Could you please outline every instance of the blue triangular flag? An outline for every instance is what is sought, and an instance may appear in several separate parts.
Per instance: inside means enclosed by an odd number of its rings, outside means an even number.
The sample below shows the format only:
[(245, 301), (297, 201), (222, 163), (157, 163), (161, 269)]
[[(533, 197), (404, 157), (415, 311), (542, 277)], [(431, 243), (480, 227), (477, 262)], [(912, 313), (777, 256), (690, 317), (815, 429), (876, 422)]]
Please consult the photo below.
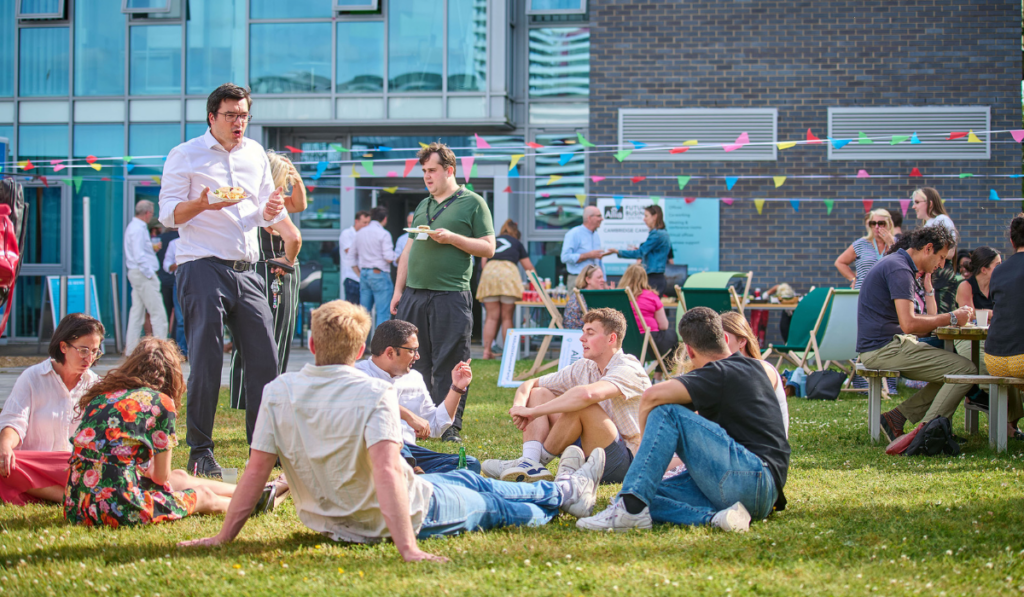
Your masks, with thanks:
[(328, 161), (319, 161), (317, 165), (317, 172), (311, 177), (313, 180), (317, 180), (321, 177), (328, 167)]
[(135, 165), (130, 163), (125, 165), (126, 171), (126, 172), (130, 173), (135, 167)]
[(573, 157), (574, 153), (571, 152), (567, 153), (560, 154), (559, 165), (563, 166), (567, 164)]
[(799, 210), (799, 201), (795, 200), (790, 200), (791, 206), (793, 207), (794, 211), (798, 212)]
[(380, 152), (387, 151), (391, 151), (392, 149), (391, 147), (387, 146), (379, 146), (377, 149), (377, 151), (382, 151)]
[(633, 144), (635, 148), (636, 149), (640, 149), (646, 146), (648, 144), (636, 141), (629, 141), (629, 143)]
[(829, 139), (833, 146), (836, 150), (840, 149), (852, 141), (849, 139), (833, 139), (829, 138)]
[(1000, 199), (995, 189), (990, 189), (989, 200), (999, 201)]
[(514, 166), (509, 170), (508, 175), (508, 177), (512, 178), (513, 177), (519, 177), (518, 168), (518, 166)]
[(727, 189), (731, 190), (738, 180), (738, 177), (733, 177), (735, 176), (729, 177), (728, 175), (725, 179), (727, 187)]
[(621, 209), (623, 197), (621, 196), (615, 196), (613, 197), (616, 208)]
[(920, 144), (921, 142), (916, 132), (914, 132), (911, 137), (910, 142), (912, 144)]

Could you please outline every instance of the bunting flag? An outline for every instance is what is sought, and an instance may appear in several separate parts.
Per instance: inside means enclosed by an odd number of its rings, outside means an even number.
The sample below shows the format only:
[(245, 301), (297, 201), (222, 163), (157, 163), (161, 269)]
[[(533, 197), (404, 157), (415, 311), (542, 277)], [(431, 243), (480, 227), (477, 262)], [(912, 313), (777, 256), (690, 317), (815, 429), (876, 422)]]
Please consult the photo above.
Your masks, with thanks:
[(60, 160), (54, 160), (58, 163), (53, 166), (53, 170), (55, 173), (60, 171), (66, 168), (66, 164), (65, 166)]
[(640, 142), (636, 141), (627, 141), (633, 145), (635, 149), (642, 149), (642, 148), (647, 146), (647, 144), (645, 143)]
[(574, 152), (568, 152), (566, 153), (562, 153), (559, 158), (559, 165), (564, 166), (570, 162), (574, 156)]
[(895, 145), (903, 142), (908, 140), (910, 136), (902, 135), (892, 135), (890, 145)]
[(466, 183), (465, 186), (466, 189), (472, 192), (475, 192), (475, 190), (472, 184), (470, 183)]
[(584, 138), (581, 133), (577, 132), (577, 137), (578, 143), (582, 146), (586, 148), (595, 147), (595, 145)]
[(859, 169), (856, 178), (870, 178), (870, 174), (864, 169)]
[(379, 152), (383, 152), (392, 151), (393, 148), (386, 146), (382, 145), (377, 147), (375, 151)]
[(730, 152), (741, 148), (745, 145), (750, 143), (749, 137), (747, 132), (742, 132), (737, 138), (733, 144), (727, 144), (722, 147), (725, 152)]
[(826, 207), (827, 211), (827, 215), (830, 215), (832, 213), (834, 205), (834, 200), (825, 200), (823, 201)]
[(972, 132), (974, 131), (969, 131), (968, 138), (968, 142), (971, 143), (979, 143), (983, 142)]
[(971, 173), (960, 173), (959, 176), (960, 179), (962, 179), (975, 176)]
[(505, 193), (509, 193), (509, 195), (512, 191), (510, 186), (506, 186), (506, 188), (502, 191)]
[(476, 145), (477, 149), (490, 149), (491, 147), (489, 143), (478, 135), (479, 134), (473, 133), (476, 141)]
[(968, 132), (951, 132), (947, 138), (946, 140), (953, 140), (961, 138), (968, 136)]
[(330, 147), (335, 151), (339, 153), (346, 153), (350, 151), (350, 150), (339, 144), (330, 144)]
[(698, 145), (698, 140), (688, 140), (683, 143), (684, 146), (694, 146)]
[(513, 167), (508, 173), (508, 177), (511, 178), (517, 178), (520, 176), (517, 167)]
[(607, 177), (601, 176), (592, 176), (590, 177), (593, 183), (597, 183), (603, 181)]
[(806, 140), (811, 144), (820, 144), (822, 143), (821, 139), (814, 135), (811, 128), (807, 128), (807, 133)]
[(731, 198), (721, 198), (721, 201), (727, 205), (731, 206), (733, 203), (733, 199)]
[(780, 142), (776, 144), (779, 150), (783, 150), (791, 148), (797, 145), (797, 143), (795, 142)]
[[(84, 178), (75, 176), (71, 179), (74, 185), (76, 192), (80, 192), (81, 187)], [(160, 178), (159, 176), (152, 177), (155, 181), (157, 185), (159, 185)]]
[(18, 167), (23, 170), (27, 171), (32, 169), (35, 167), (30, 160), (24, 160), (26, 161), (21, 161), (17, 163)]
[(1021, 143), (1024, 139), (1024, 130), (1011, 130), (1010, 132), (1013, 138), (1016, 142)]
[(631, 182), (635, 184), (640, 182), (644, 180), (646, 180), (646, 176), (635, 176), (631, 178)]
[(475, 162), (470, 170), (470, 174), (472, 178), (477, 178), (478, 176), (477, 165)]
[(324, 173), (327, 169), (329, 165), (327, 161), (319, 161), (317, 164), (317, 170), (315, 174), (310, 177), (314, 180), (319, 180)]
[(763, 199), (756, 199), (754, 200), (755, 206), (759, 215), (762, 215), (763, 209), (764, 203), (765, 205), (765, 200)]
[(475, 162), (475, 158), (471, 156), (461, 156), (462, 167), (464, 174), (464, 178), (465, 182), (469, 182), (473, 174), (472, 170)]
[(91, 165), (95, 163), (96, 162), (98, 158), (94, 155), (90, 155), (85, 158), (86, 163)]
[(995, 189), (990, 189), (989, 198), (990, 200), (999, 201), (1000, 199)]
[(901, 207), (902, 215), (906, 217), (911, 200), (909, 199), (900, 199), (899, 202)]
[(397, 177), (399, 176), (397, 172), (395, 171), (388, 171), (386, 174), (387, 177)]
[(544, 145), (537, 143), (533, 142), (530, 142), (526, 143), (526, 146), (536, 149), (539, 149), (544, 148)]
[(795, 212), (799, 212), (799, 201), (795, 200), (790, 200), (790, 203)]
[(100, 171), (102, 168), (101, 164), (95, 163), (94, 163), (90, 166), (96, 171)]
[[(56, 165), (61, 164), (63, 160), (59, 159), (52, 159), (54, 160), (50, 160), (50, 164), (55, 166)], [(127, 160), (125, 161), (129, 161), (131, 160)]]
[(429, 147), (428, 144), (422, 142), (418, 142), (421, 147), (421, 148), (425, 149)]
[(374, 166), (372, 160), (361, 160), (361, 164), (368, 176), (375, 176), (374, 171)]
[(696, 197), (684, 197), (684, 200), (686, 204), (692, 204), (695, 200), (696, 202)]
[(690, 149), (687, 147), (675, 147), (670, 149), (669, 153), (672, 154), (677, 154), (684, 153)]
[(870, 212), (873, 204), (873, 200), (863, 200), (863, 204), (865, 213)]
[(540, 194), (544, 198), (550, 198), (550, 193), (545, 192)]
[(911, 136), (910, 143), (913, 144), (921, 144), (921, 142), (916, 132), (914, 132)]
[(615, 196), (614, 195), (613, 200), (617, 209), (621, 209), (622, 205), (623, 197), (621, 196)]
[(868, 137), (864, 132), (858, 132), (858, 144), (872, 144), (873, 140)]
[(303, 150), (302, 150), (298, 148), (287, 145), (283, 146), (292, 153), (303, 153)]
[(687, 185), (691, 178), (690, 176), (677, 176), (677, 179), (679, 190), (683, 190), (686, 185)]
[(399, 187), (395, 186), (393, 187), (385, 187), (382, 189), (386, 192), (390, 194), (395, 194)]
[(509, 168), (510, 172), (526, 154), (512, 154)]
[(154, 176), (151, 176), (151, 180), (157, 185), (161, 185), (161, 177), (156, 175), (152, 175)]
[(614, 155), (615, 159), (621, 162), (633, 152), (633, 150), (626, 149), (618, 151)]
[(125, 163), (129, 163), (132, 161), (132, 157), (130, 156), (123, 156), (122, 159)]
[[(127, 173), (131, 173), (135, 166), (134, 164), (125, 164), (125, 169)], [(60, 167), (63, 168), (63, 166)]]
[(361, 176), (360, 175), (355, 168), (355, 167), (354, 163), (352, 166), (351, 173), (351, 177), (354, 178), (358, 178)]
[(659, 205), (661, 198), (662, 197), (654, 196), (650, 197), (650, 198), (654, 206), (655, 205)]
[(414, 158), (410, 159), (405, 159), (405, 167), (403, 172), (402, 177), (407, 177), (416, 165), (418, 162), (418, 160)]
[(579, 203), (580, 207), (584, 207), (587, 199), (585, 194), (576, 194), (575, 196), (577, 200)]
[(911, 177), (922, 177), (922, 173), (920, 171), (918, 167), (913, 167), (909, 175)]
[(39, 178), (43, 183), (45, 185), (43, 186), (48, 188), (48, 181), (46, 176), (40, 176)]
[(732, 190), (734, 186), (738, 181), (738, 177), (732, 176), (726, 176), (725, 179), (726, 185), (728, 190)]
[(773, 179), (775, 186), (775, 188), (778, 188), (782, 186), (785, 182), (787, 177), (783, 176), (774, 176)]
[(850, 143), (853, 140), (847, 139), (835, 139), (829, 138), (829, 140), (832, 144), (834, 149), (838, 150)]
[(551, 175), (547, 182), (544, 184), (549, 185), (551, 185), (557, 182), (563, 178), (563, 176), (559, 175)]

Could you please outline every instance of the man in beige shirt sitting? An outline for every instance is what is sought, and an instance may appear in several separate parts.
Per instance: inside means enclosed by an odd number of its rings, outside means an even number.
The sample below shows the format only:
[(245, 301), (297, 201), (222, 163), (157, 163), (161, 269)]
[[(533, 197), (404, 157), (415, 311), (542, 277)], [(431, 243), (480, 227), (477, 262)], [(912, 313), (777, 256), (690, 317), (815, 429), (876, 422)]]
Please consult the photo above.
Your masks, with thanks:
[(316, 364), (281, 376), (266, 386), (251, 447), (251, 455), (218, 535), (180, 544), (210, 546), (233, 540), (249, 518), (278, 457), (287, 477), (299, 519), (309, 528), (337, 541), (372, 543), (391, 537), (405, 561), (446, 560), (419, 550), (416, 539), (509, 526), (540, 526), (551, 520), (560, 509), (578, 517), (588, 516), (594, 507), (597, 483), (603, 473), (604, 453), (597, 449), (578, 470), (562, 470), (564, 480), (529, 485), (491, 480), (467, 470), (417, 476), (400, 454), (402, 430), (397, 394), (391, 383), (368, 376), (352, 366), (363, 354), (370, 325), (369, 313), (362, 307), (337, 299), (313, 311), (310, 345)]
[(602, 447), (607, 458), (601, 483), (621, 483), (640, 444), (639, 408), (641, 395), (652, 383), (639, 360), (621, 351), (627, 321), (618, 310), (603, 308), (588, 311), (583, 318), (583, 358), (563, 370), (524, 382), (517, 390), (509, 413), (517, 427), (523, 431), (523, 456), (514, 460), (487, 460), (482, 465), (483, 475), (508, 481), (529, 481), (550, 480), (553, 476), (545, 465), (560, 455), (562, 461), (582, 462), (583, 457)]

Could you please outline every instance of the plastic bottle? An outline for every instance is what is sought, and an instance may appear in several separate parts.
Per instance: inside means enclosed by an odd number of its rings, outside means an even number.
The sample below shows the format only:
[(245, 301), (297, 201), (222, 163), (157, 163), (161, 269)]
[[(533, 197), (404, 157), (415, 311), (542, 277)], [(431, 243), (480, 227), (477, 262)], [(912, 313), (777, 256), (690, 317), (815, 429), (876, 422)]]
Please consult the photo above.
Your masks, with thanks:
[(458, 455), (459, 455), (458, 459), (458, 463), (456, 469), (458, 470), (467, 469), (466, 460), (466, 452), (464, 446), (460, 446)]

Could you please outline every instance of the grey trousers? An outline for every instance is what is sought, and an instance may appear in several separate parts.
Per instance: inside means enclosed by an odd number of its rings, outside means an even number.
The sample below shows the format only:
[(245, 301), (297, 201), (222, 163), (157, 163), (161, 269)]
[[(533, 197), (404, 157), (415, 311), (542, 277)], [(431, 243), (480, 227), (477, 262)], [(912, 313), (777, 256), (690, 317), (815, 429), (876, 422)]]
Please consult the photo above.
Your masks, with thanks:
[(263, 387), (277, 376), (278, 368), (277, 348), (273, 336), (273, 322), (262, 279), (255, 271), (237, 272), (225, 265), (204, 258), (181, 265), (176, 272), (179, 302), (183, 313), (189, 353), (190, 373), (187, 385), (187, 440), (192, 456), (214, 452), (213, 429), (219, 394), (223, 364), (223, 326), (227, 325), (245, 367), (246, 415), (246, 437), (250, 443), (260, 406)]
[[(406, 288), (397, 307), (397, 319), (409, 322), (418, 328), (418, 339), (420, 347), (420, 358), (412, 365), (422, 376), (435, 405), (440, 405), (448, 394), (452, 381), (452, 371), (459, 362), (470, 358), (470, 344), (472, 328), (472, 297), (470, 291), (436, 291)], [(453, 420), (453, 427), (462, 430), (462, 416), (469, 392), (462, 397)]]

